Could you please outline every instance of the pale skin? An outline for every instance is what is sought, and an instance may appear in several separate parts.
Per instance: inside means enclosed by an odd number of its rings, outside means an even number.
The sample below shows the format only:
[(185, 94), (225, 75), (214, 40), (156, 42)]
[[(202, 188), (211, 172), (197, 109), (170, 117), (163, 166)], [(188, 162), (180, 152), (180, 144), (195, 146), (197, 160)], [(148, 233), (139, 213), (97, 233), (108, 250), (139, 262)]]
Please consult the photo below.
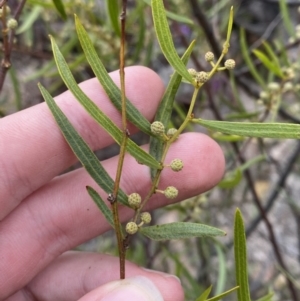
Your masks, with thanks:
[[(47, 106), (43, 103), (4, 118), (0, 120), (0, 286), (0, 300), (18, 301), (37, 300), (79, 300), (83, 301), (98, 300), (116, 300), (107, 296), (107, 287), (119, 277), (118, 259), (107, 255), (68, 251), (80, 244), (107, 231), (110, 227), (85, 190), (85, 186), (89, 185), (98, 190), (103, 199), (107, 199), (107, 194), (103, 192), (83, 169), (59, 175), (77, 160), (65, 141)], [(183, 171), (176, 173), (169, 169), (164, 170), (159, 186), (163, 189), (171, 185), (179, 189), (179, 196), (174, 200), (169, 200), (160, 194), (154, 195), (146, 209), (150, 210), (197, 195), (211, 188), (218, 183), (224, 173), (224, 158), (220, 147), (207, 136), (197, 133), (188, 133), (180, 136), (168, 153), (166, 163), (175, 158), (180, 158), (184, 163)], [(126, 69), (126, 95), (148, 120), (152, 120), (164, 90), (164, 85), (156, 73), (144, 67), (131, 67)], [(58, 104), (81, 135), (93, 149), (100, 149), (113, 143), (109, 135), (91, 119), (68, 91), (56, 97)], [(128, 262), (126, 266), (126, 278), (140, 275), (147, 278), (155, 285), (165, 301), (183, 301), (184, 297), (181, 285), (174, 277), (146, 270)], [(138, 164), (131, 156), (126, 156), (121, 183), (122, 189), (127, 193), (138, 192), (144, 197), (150, 186), (150, 177), (149, 168)], [(96, 79), (91, 79), (81, 84), (82, 90), (116, 123), (121, 126), (120, 114), (110, 103)], [(102, 163), (110, 175), (114, 178), (118, 158), (114, 157)], [(121, 207), (120, 214), (122, 222), (129, 220), (134, 211)], [(119, 84), (119, 71), (110, 74), (115, 82)], [(137, 131), (133, 126), (129, 125), (129, 131), (133, 133)], [(126, 299), (126, 293), (121, 300), (135, 300), (135, 296)]]

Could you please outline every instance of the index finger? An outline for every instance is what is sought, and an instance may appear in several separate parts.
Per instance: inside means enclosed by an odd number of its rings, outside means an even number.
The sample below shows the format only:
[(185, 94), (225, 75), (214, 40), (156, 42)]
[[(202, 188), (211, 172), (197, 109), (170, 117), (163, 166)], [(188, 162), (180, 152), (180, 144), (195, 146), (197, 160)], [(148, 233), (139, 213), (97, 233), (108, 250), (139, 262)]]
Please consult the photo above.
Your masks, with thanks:
[[(75, 157), (64, 139), (51, 114), (45, 103), (44, 103), (1, 119), (0, 126), (0, 221), (10, 212), (26, 197), (70, 166), (76, 161)], [(131, 67), (126, 69), (126, 93), (128, 97), (147, 119), (152, 119), (164, 90), (162, 82), (156, 73), (144, 67)], [(95, 122), (74, 98), (72, 94), (68, 91), (55, 98), (58, 104), (82, 137), (94, 149), (105, 147), (113, 142), (109, 135)], [(81, 83), (81, 88), (116, 124), (120, 124), (120, 114), (108, 99), (104, 91), (96, 79), (92, 79)], [(115, 82), (119, 85), (119, 71), (109, 74)], [(129, 126), (130, 132), (137, 131), (133, 127)]]

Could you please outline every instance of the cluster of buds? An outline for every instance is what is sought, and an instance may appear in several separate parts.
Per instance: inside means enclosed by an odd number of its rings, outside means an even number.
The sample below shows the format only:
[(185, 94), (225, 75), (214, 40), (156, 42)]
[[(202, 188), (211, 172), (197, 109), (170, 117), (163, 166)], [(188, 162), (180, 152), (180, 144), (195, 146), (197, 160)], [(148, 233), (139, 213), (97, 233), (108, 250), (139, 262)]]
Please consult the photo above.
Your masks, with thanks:
[(140, 222), (138, 225), (137, 223), (132, 221), (127, 223), (125, 229), (126, 233), (130, 234), (131, 235), (135, 234), (138, 230), (141, 227), (145, 224), (149, 224), (151, 221), (151, 216), (149, 212), (144, 212), (140, 214)]
[[(8, 29), (12, 30), (16, 29), (18, 25), (18, 21), (17, 20), (13, 18), (9, 18), (6, 23), (6, 25)], [(6, 16), (10, 15), (11, 11), (10, 7), (6, 5), (5, 9), (4, 7), (0, 8), (0, 17), (2, 17), (4, 13), (4, 8), (5, 10), (5, 12)]]
[[(202, 71), (198, 72), (194, 69), (193, 68), (189, 68), (188, 71), (189, 73), (192, 77), (195, 83), (198, 87), (200, 86), (209, 80), (210, 76), (209, 72)], [(235, 65), (235, 61), (232, 59), (227, 59), (224, 64), (224, 67), (217, 68), (218, 71), (225, 70), (225, 69), (230, 70), (234, 69), (236, 64)], [(205, 60), (211, 64), (213, 68), (214, 66), (215, 68), (214, 58), (214, 54), (210, 51), (205, 54)]]
[(197, 84), (198, 85), (205, 83), (209, 78), (209, 74), (207, 72), (203, 71), (197, 72), (195, 69), (191, 68), (187, 70)]

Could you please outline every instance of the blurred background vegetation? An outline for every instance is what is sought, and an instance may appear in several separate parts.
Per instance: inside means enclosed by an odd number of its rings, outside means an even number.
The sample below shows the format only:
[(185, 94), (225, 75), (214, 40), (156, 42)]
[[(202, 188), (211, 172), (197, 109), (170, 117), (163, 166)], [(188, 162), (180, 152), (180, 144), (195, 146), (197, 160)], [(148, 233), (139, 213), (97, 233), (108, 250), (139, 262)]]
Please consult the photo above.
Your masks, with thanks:
[[(153, 242), (140, 236), (134, 240), (128, 254), (129, 259), (146, 267), (174, 273), (182, 280), (186, 293), (186, 300), (193, 300), (212, 283), (214, 295), (234, 286), (234, 268), (232, 244), (233, 218), (236, 206), (240, 208), (244, 215), (247, 231), (250, 283), (252, 299), (256, 300), (270, 291), (274, 292), (273, 300), (300, 300), (300, 188), (299, 141), (266, 139), (248, 139), (205, 131), (194, 124), (189, 130), (205, 132), (221, 144), (226, 158), (227, 167), (224, 179), (219, 186), (204, 194), (156, 211), (153, 216), (153, 223), (177, 221), (189, 221), (205, 223), (225, 230), (228, 234), (225, 239), (197, 239), (163, 243)], [(232, 72), (222, 72), (205, 84), (195, 108), (195, 115), (218, 120), (300, 123), (300, 68), (299, 53), (300, 31), (300, 1), (292, 0), (165, 0), (165, 4), (175, 44), (179, 54), (183, 53), (192, 39), (197, 41), (188, 66), (198, 71), (211, 69), (204, 59), (205, 52), (212, 51), (218, 57), (226, 36), (227, 23), (230, 6), (234, 6), (235, 13), (234, 28), (228, 58), (234, 58), (238, 67)], [(109, 71), (118, 69), (119, 47), (118, 0), (63, 0), (65, 15), (57, 10), (52, 0), (10, 0), (9, 4), (12, 17), (22, 2), (26, 2), (20, 14), (11, 52), (12, 66), (6, 75), (3, 88), (0, 95), (0, 113), (2, 117), (43, 101), (36, 83), (41, 81), (54, 96), (65, 90), (54, 63), (48, 34), (54, 35), (78, 82), (91, 78), (93, 74), (84, 57), (76, 36), (73, 15), (77, 14), (90, 35), (104, 64)], [(145, 65), (157, 71), (166, 84), (172, 72), (160, 51), (155, 37), (149, 0), (128, 0), (126, 65)], [(171, 126), (178, 127), (187, 111), (192, 91), (189, 85), (183, 84), (178, 93)], [(87, 243), (77, 248), (116, 254), (115, 241), (110, 232), (102, 237)], [(100, 160), (117, 154), (118, 148), (112, 147), (98, 153)], [(139, 135), (134, 138), (140, 143), (146, 143), (146, 137)], [(2, 43), (0, 56), (4, 56)], [(225, 300), (235, 300), (232, 295)]]

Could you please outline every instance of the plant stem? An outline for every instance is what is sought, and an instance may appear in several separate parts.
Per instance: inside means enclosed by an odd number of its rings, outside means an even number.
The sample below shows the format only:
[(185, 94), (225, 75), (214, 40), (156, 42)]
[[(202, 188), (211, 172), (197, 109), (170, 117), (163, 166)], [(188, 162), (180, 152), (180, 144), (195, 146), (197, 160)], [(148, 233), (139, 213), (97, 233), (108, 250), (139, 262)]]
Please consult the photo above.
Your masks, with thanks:
[(114, 185), (113, 195), (112, 200), (112, 210), (114, 219), (115, 229), (118, 245), (119, 254), (120, 270), (120, 279), (125, 279), (125, 265), (126, 249), (124, 244), (124, 240), (120, 223), (119, 216), (117, 198), (120, 182), (126, 149), (127, 140), (129, 135), (128, 128), (127, 130), (126, 109), (125, 82), (125, 70), (124, 72), (125, 64), (125, 32), (126, 10), (127, 0), (122, 0), (122, 11), (120, 16), (121, 24), (121, 35), (120, 58), (120, 75), (121, 91), (122, 113), (122, 118), (123, 138), (121, 143), (118, 163), (116, 177)]
[[(4, 82), (7, 72), (11, 66), (10, 58), (12, 50), (13, 42), (14, 42), (15, 30), (10, 29), (10, 31), (7, 27), (6, 22), (6, 6), (7, 0), (3, 0), (0, 4), (0, 7), (2, 7), (3, 11), (0, 22), (2, 23), (2, 27), (3, 43), (4, 56), (1, 61), (0, 68), (0, 92), (1, 92), (3, 88)], [(13, 17), (15, 19), (18, 21), (19, 18), (26, 1), (27, 0), (22, 0), (17, 7)]]

